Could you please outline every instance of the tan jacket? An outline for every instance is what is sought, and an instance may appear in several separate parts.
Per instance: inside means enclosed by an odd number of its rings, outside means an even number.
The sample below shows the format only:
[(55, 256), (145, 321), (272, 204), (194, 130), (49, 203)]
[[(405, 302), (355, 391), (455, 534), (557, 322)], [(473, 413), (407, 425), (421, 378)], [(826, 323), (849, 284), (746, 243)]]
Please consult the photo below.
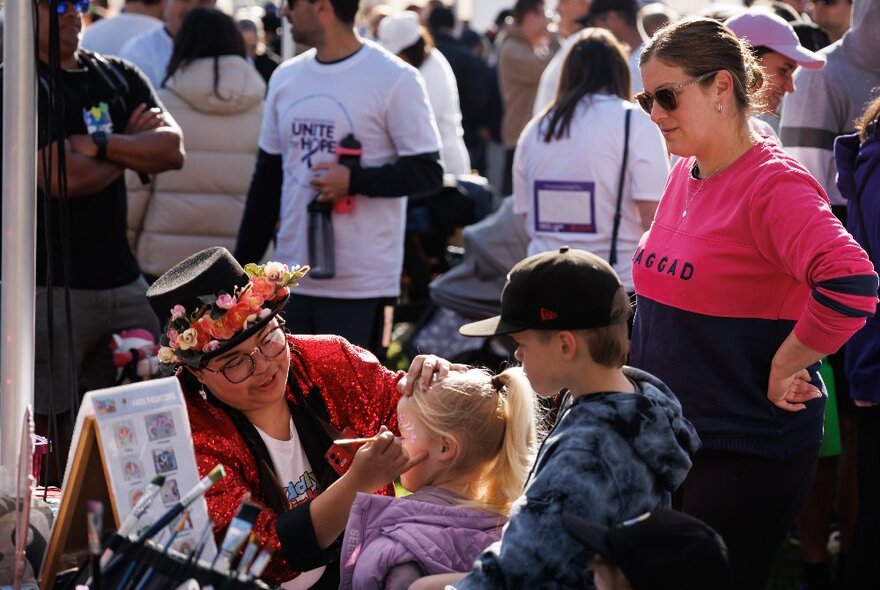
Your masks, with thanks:
[(211, 246), (223, 246), (233, 250), (244, 208), (246, 194), (254, 168), (266, 84), (253, 66), (239, 56), (224, 56), (219, 59), (219, 78), (217, 95), (214, 91), (214, 58), (198, 59), (177, 72), (157, 94), (182, 129), (187, 161), (182, 169), (158, 174), (150, 185), (144, 186), (132, 174), (127, 178), (129, 190), (129, 234), (133, 249), (143, 272), (148, 275), (159, 276), (188, 255)]
[(498, 68), (499, 82), (504, 108), (501, 133), (503, 145), (507, 149), (515, 148), (519, 135), (530, 119), (541, 76), (545, 68), (553, 56), (558, 45), (549, 48), (543, 45), (533, 46), (516, 24), (505, 31), (500, 42)]

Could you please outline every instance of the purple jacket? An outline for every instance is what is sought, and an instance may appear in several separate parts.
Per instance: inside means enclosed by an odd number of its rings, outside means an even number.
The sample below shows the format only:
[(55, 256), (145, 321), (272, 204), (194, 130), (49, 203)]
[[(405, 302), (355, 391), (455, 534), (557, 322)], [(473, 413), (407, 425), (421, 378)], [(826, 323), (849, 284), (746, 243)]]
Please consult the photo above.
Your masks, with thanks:
[[(876, 269), (880, 267), (880, 130), (875, 130), (864, 143), (860, 144), (858, 135), (841, 136), (836, 139), (834, 149), (837, 171), (837, 184), (841, 193), (847, 200), (847, 228), (853, 236), (868, 253)], [(868, 318), (866, 325), (848, 341), (845, 351), (845, 366), (851, 399), (880, 403), (880, 313)]]
[(426, 575), (470, 571), (476, 557), (489, 545), (499, 539), (506, 518), (500, 514), (484, 510), (463, 508), (452, 505), (453, 494), (436, 488), (427, 487), (411, 496), (399, 499), (359, 493), (352, 507), (344, 536), (341, 560), (341, 577), (340, 590), (360, 590), (405, 587), (416, 578)]

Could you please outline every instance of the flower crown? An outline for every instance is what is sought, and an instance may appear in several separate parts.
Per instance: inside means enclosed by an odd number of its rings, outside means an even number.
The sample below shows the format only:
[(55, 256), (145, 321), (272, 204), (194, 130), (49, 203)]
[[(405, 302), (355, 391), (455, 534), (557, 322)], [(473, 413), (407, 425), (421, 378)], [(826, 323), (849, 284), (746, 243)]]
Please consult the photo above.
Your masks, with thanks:
[(235, 287), (231, 294), (223, 291), (215, 295), (200, 296), (201, 305), (190, 313), (181, 305), (175, 305), (170, 311), (170, 318), (161, 337), (158, 355), (160, 369), (164, 375), (171, 375), (182, 364), (198, 369), (205, 354), (219, 350), (224, 344), (235, 336), (271, 314), (272, 309), (262, 307), (268, 302), (278, 301), (287, 295), (291, 286), (296, 286), (298, 282), (309, 270), (308, 266), (295, 266), (291, 268), (279, 262), (270, 262), (264, 265), (248, 264), (243, 269), (250, 279), (244, 287)]

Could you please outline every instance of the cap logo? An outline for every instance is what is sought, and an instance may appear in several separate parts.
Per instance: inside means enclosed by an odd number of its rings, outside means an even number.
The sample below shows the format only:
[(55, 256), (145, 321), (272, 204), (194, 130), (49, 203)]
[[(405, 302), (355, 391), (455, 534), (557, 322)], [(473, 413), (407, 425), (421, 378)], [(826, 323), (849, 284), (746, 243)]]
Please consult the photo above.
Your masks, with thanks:
[(542, 307), (539, 310), (539, 314), (541, 321), (549, 321), (554, 320), (558, 318), (558, 314), (555, 311)]

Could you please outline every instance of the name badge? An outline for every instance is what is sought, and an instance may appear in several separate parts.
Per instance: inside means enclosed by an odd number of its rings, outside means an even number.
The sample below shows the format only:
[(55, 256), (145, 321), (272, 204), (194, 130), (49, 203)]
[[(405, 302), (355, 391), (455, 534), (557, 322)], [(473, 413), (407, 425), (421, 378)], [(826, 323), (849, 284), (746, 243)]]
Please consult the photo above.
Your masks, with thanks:
[(542, 232), (571, 233), (596, 233), (595, 218), (595, 182), (557, 181), (535, 181), (534, 187), (535, 213), (535, 230)]

